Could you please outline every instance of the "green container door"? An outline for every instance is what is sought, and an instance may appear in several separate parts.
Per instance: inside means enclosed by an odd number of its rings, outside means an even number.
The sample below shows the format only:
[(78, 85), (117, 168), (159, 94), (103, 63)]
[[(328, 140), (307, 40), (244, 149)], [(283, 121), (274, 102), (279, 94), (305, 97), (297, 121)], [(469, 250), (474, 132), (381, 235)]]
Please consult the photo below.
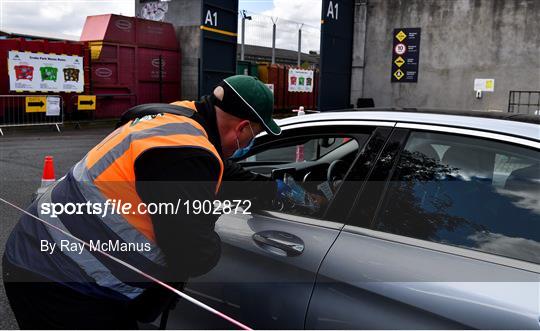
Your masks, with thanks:
[(253, 63), (249, 61), (239, 61), (241, 60), (237, 61), (237, 69), (236, 73), (239, 75), (247, 75), (259, 78), (258, 67), (257, 63)]

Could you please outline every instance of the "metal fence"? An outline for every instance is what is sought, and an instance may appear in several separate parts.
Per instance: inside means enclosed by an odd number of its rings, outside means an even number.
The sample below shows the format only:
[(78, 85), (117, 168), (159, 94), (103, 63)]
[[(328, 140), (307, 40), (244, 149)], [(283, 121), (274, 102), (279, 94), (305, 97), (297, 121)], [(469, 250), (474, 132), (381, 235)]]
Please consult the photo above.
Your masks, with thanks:
[(62, 125), (64, 120), (64, 102), (60, 95), (0, 95), (0, 135), (3, 136), (2, 128), (12, 127), (29, 126), (50, 125), (55, 126), (57, 131), (60, 132), (60, 125)]
[[(318, 56), (320, 48), (320, 26), (312, 25), (302, 22), (289, 20), (281, 18), (268, 16), (248, 11), (240, 11), (238, 21), (238, 29), (239, 33), (238, 38), (240, 45), (239, 60), (254, 60), (244, 56), (253, 55), (263, 57), (272, 63), (292, 64), (308, 66), (312, 66), (318, 64)], [(249, 46), (259, 46), (256, 50), (248, 49)], [(256, 53), (248, 54), (250, 50)], [(242, 50), (244, 45), (246, 45), (245, 50)]]
[(534, 115), (540, 115), (540, 91), (510, 91), (509, 94), (508, 112), (513, 113), (527, 114)]

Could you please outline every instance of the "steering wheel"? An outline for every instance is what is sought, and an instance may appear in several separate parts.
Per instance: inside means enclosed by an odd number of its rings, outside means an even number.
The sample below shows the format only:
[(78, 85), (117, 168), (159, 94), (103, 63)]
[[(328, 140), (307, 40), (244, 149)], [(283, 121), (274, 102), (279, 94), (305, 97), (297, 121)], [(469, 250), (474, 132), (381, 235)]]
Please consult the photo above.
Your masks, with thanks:
[(337, 180), (343, 179), (344, 176), (346, 171), (347, 171), (349, 166), (348, 163), (342, 160), (334, 160), (329, 166), (327, 172), (327, 180), (329, 184), (332, 184)]

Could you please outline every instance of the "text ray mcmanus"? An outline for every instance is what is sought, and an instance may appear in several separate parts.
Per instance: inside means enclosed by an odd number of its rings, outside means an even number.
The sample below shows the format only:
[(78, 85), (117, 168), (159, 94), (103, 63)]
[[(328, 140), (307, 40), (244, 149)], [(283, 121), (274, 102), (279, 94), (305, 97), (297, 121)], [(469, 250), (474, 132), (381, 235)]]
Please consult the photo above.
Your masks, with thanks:
[[(102, 240), (90, 240), (86, 248), (90, 251), (115, 252), (147, 252), (151, 250), (151, 246), (150, 243), (127, 243), (116, 240), (100, 241)], [(81, 255), (85, 247), (85, 244), (75, 241), (66, 240), (64, 239), (58, 243), (47, 240), (41, 240), (40, 247), (41, 251), (53, 254), (58, 249), (62, 252), (75, 252)]]

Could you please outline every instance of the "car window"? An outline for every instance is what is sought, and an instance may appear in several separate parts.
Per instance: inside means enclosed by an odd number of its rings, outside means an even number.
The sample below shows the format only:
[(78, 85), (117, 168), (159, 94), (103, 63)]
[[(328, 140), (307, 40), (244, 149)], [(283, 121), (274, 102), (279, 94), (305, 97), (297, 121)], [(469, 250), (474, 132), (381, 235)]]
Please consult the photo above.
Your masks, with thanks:
[[(270, 147), (247, 158), (241, 164), (251, 166), (247, 168), (254, 172), (267, 175), (272, 169), (274, 178), (287, 182), (308, 193), (303, 202), (292, 201), (293, 191), (286, 197), (278, 195), (271, 205), (266, 205), (265, 210), (277, 211), (289, 214), (317, 218), (322, 218), (331, 201), (341, 185), (349, 169), (359, 153), (359, 146), (363, 146), (368, 139), (371, 133), (359, 133), (350, 135), (336, 134), (327, 134), (323, 136), (292, 137), (282, 142), (276, 142), (276, 147)], [(280, 161), (286, 163), (283, 165), (258, 166), (257, 162), (265, 161)]]
[(440, 133), (412, 132), (400, 157), (396, 169), (374, 226), (378, 230), (441, 243), (460, 246), (540, 264), (540, 151), (504, 143)]
[(322, 156), (348, 142), (355, 144), (356, 140), (346, 137), (338, 137), (330, 136), (323, 138), (312, 138), (300, 144), (296, 144), (274, 148), (255, 154), (245, 160), (249, 162), (264, 161), (294, 162), (318, 160)]

